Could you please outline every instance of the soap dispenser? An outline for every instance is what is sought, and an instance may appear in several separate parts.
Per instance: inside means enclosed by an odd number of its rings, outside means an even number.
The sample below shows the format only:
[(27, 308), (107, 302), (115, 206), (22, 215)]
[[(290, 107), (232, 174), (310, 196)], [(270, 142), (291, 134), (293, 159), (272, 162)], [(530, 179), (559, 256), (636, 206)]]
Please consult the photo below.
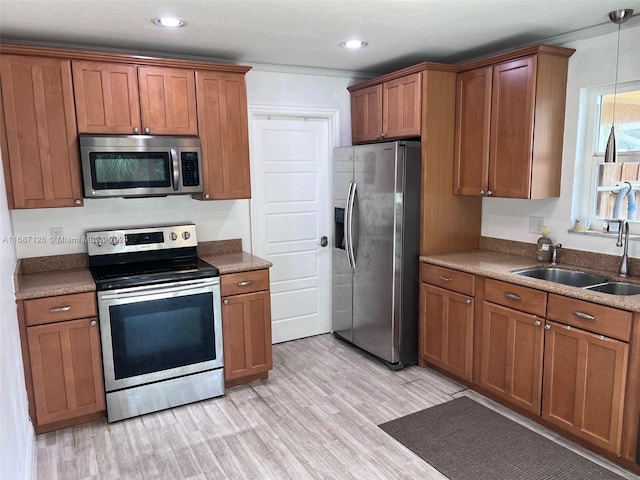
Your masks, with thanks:
[(543, 262), (550, 262), (552, 255), (552, 242), (548, 235), (548, 229), (546, 225), (544, 225), (542, 231), (542, 235), (537, 241), (537, 260)]

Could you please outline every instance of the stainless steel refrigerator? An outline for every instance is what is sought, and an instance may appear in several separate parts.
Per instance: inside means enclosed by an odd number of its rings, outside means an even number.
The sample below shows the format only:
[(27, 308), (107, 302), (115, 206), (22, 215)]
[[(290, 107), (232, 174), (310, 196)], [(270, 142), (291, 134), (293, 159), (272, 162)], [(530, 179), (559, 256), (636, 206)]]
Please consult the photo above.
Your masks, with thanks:
[(399, 368), (417, 362), (418, 334), (418, 288), (420, 187), (421, 169), (420, 141), (397, 141), (337, 148), (333, 150), (333, 208), (334, 218), (332, 276), (332, 330), (335, 335), (382, 359), (391, 368)]

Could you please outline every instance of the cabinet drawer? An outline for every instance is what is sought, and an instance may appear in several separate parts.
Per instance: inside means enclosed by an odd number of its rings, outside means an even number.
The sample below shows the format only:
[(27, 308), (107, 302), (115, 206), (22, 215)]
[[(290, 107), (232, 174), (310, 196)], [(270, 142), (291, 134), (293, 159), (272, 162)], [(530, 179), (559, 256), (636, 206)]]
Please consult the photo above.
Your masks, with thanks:
[(558, 295), (550, 293), (547, 312), (548, 319), (584, 329), (591, 332), (619, 339), (625, 341), (629, 341), (630, 337), (632, 316), (631, 312)]
[(94, 291), (83, 293), (57, 296), (26, 300), (24, 302), (26, 325), (29, 326), (89, 317), (97, 316), (96, 300)]
[(420, 273), (421, 281), (443, 288), (464, 294), (474, 296), (475, 292), (475, 275), (443, 267), (422, 263)]
[(268, 269), (263, 269), (259, 270), (250, 271), (221, 275), (221, 295), (222, 297), (265, 290), (269, 290), (269, 273)]
[(516, 309), (525, 312), (544, 317), (546, 312), (547, 295), (545, 292), (518, 285), (491, 279), (487, 279), (485, 284), (486, 288), (485, 293), (485, 299), (490, 302)]

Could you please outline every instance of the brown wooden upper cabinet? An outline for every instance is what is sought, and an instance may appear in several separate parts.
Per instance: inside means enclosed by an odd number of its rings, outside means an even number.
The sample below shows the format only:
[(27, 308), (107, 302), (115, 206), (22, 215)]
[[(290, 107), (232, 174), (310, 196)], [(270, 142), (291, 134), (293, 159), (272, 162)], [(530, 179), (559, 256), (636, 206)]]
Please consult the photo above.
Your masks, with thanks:
[(507, 53), (497, 58), (469, 64), (469, 69), (459, 73), (457, 79), (455, 149), (454, 193), (460, 195), (488, 196), (518, 198), (546, 198), (560, 196), (560, 185), (568, 58), (575, 50), (542, 45), (528, 50), (535, 53), (510, 59)]
[(203, 193), (197, 197), (205, 200), (214, 199), (238, 199), (251, 197), (246, 88), (244, 74), (207, 71), (196, 71), (196, 82), (199, 132), (203, 159)]
[(372, 85), (354, 86), (349, 88), (351, 96), (352, 132), (352, 144), (420, 136), (421, 120), (421, 103), (422, 73), (418, 72)]
[(79, 206), (83, 204), (83, 196), (79, 165), (79, 151), (77, 141), (76, 119), (73, 106), (73, 93), (70, 60), (61, 58), (15, 55), (3, 54), (0, 59), (0, 70), (2, 93), (0, 121), (5, 126), (0, 128), (2, 144), (8, 203), (10, 208), (34, 208)]
[(72, 63), (78, 131), (82, 133), (113, 134), (190, 135), (198, 135), (194, 70), (168, 67), (138, 66), (130, 64), (74, 60)]

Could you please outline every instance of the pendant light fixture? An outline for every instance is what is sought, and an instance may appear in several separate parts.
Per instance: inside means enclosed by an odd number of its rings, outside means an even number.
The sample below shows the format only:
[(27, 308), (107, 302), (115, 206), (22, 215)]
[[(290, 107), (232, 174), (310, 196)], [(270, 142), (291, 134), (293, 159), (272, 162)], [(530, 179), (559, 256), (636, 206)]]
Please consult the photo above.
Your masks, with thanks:
[(606, 146), (604, 158), (604, 162), (609, 163), (616, 162), (617, 156), (616, 144), (614, 127), (615, 123), (615, 114), (618, 78), (618, 69), (621, 25), (631, 17), (633, 13), (633, 9), (620, 9), (612, 11), (608, 14), (610, 21), (618, 25), (617, 49), (616, 58), (616, 68), (614, 88), (614, 93), (612, 115), (612, 126)]

